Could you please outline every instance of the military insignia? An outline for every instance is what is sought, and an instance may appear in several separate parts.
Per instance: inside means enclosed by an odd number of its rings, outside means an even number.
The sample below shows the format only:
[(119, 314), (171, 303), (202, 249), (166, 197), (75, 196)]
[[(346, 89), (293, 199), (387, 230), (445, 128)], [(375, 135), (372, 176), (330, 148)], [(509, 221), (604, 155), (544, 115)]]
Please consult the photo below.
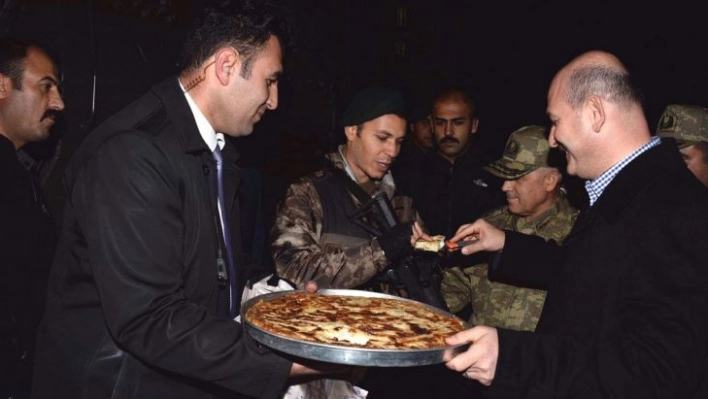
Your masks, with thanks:
[(670, 113), (665, 113), (662, 117), (659, 123), (659, 129), (665, 131), (673, 131), (676, 127), (676, 116)]
[(517, 153), (519, 149), (519, 145), (515, 140), (511, 140), (507, 145), (505, 151), (507, 155), (513, 156)]

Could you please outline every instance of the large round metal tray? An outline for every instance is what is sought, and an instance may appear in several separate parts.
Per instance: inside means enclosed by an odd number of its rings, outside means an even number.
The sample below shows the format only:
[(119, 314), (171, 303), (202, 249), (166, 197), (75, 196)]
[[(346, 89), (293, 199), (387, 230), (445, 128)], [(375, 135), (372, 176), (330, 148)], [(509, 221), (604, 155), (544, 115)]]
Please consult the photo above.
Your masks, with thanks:
[[(466, 350), (469, 344), (428, 349), (394, 350), (348, 347), (304, 341), (281, 336), (264, 330), (252, 324), (245, 315), (250, 308), (262, 299), (266, 301), (294, 291), (282, 291), (261, 295), (250, 299), (241, 306), (241, 318), (248, 333), (257, 341), (273, 349), (299, 357), (332, 363), (361, 366), (390, 367), (403, 367), (429, 365), (443, 362), (446, 354), (455, 354)], [(360, 290), (338, 289), (322, 289), (317, 292), (326, 295), (342, 295), (390, 298), (403, 301), (412, 301), (412, 300), (385, 294)], [(429, 309), (440, 314), (457, 317), (449, 313), (425, 304), (421, 304)]]

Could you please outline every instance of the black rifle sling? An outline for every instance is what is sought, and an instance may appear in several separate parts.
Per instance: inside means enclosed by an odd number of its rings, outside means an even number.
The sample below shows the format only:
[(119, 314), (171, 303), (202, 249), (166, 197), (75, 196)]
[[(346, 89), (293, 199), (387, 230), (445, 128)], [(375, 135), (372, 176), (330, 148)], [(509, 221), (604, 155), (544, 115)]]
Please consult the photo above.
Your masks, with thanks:
[[(380, 276), (383, 280), (393, 284), (405, 286), (408, 297), (444, 310), (449, 310), (432, 276), (434, 267), (429, 261), (415, 256), (408, 256), (389, 269)], [(328, 170), (342, 182), (350, 193), (356, 197), (361, 204), (358, 212), (350, 216), (352, 221), (376, 236), (384, 232), (375, 230), (388, 230), (397, 224), (398, 220), (384, 192), (371, 198), (345, 171), (335, 166), (331, 161), (327, 160), (326, 166)], [(369, 218), (370, 223), (372, 216), (378, 225), (378, 229), (361, 218)]]
[(331, 161), (327, 160), (325, 166), (331, 174), (344, 184), (348, 192), (352, 194), (360, 203), (359, 208), (352, 214), (348, 215), (351, 221), (371, 234), (375, 236), (379, 236), (396, 225), (398, 220), (385, 193), (380, 193), (372, 197), (349, 176), (344, 169), (337, 168)]

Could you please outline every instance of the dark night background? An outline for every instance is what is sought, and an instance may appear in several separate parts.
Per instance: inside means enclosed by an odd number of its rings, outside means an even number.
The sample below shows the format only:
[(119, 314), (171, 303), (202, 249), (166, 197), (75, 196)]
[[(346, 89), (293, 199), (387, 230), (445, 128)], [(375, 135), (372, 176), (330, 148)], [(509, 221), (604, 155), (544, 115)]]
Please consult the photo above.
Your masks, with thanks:
[[(499, 154), (509, 133), (526, 124), (546, 124), (545, 105), (547, 87), (554, 73), (573, 57), (586, 50), (603, 49), (615, 53), (627, 66), (645, 91), (647, 117), (653, 129), (666, 103), (692, 103), (708, 106), (708, 63), (705, 53), (708, 25), (699, 3), (686, 0), (663, 2), (593, 0), (463, 1), (437, 0), (280, 0), (297, 27), (297, 41), (285, 61), (286, 74), (280, 85), (279, 109), (267, 115), (250, 137), (237, 139), (244, 165), (259, 168), (269, 180), (283, 183), (312, 169), (321, 153), (336, 144), (342, 134), (335, 124), (340, 111), (356, 90), (376, 83), (398, 87), (408, 93), (422, 93), (442, 85), (455, 84), (468, 88), (478, 104), (480, 123), (479, 145)], [(90, 129), (174, 71), (187, 20), (203, 5), (201, 1), (137, 0), (67, 1), (42, 1), (0, 0), (0, 33), (38, 40), (54, 49), (63, 71), (63, 93), (66, 104), (65, 123), (57, 128), (54, 138), (61, 138), (61, 154), (45, 185), (52, 208), (61, 208), (60, 171)]]

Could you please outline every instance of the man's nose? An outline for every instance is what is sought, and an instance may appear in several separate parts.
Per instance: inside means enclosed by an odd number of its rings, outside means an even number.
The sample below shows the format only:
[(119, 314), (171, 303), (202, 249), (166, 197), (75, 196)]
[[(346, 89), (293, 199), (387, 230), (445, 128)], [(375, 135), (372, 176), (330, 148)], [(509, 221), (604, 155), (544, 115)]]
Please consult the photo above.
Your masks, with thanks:
[(275, 110), (277, 108), (278, 104), (278, 88), (277, 84), (273, 84), (269, 89), (269, 96), (267, 101), (266, 104), (267, 109), (271, 110)]
[(384, 153), (388, 156), (393, 159), (397, 156), (400, 149), (400, 145), (394, 141), (388, 140), (390, 141), (387, 141), (384, 147)]
[(59, 92), (56, 89), (52, 91), (52, 95), (50, 99), (49, 106), (50, 109), (52, 109), (60, 111), (64, 110), (65, 106), (65, 105), (61, 96)]
[(551, 128), (548, 139), (550, 147), (555, 148), (559, 147), (558, 146), (558, 143), (556, 139), (555, 138), (555, 127), (554, 127), (552, 128)]
[(503, 184), (502, 185), (501, 189), (503, 192), (507, 192), (512, 190), (514, 182), (514, 180), (505, 180)]
[(444, 124), (444, 135), (446, 136), (450, 136), (454, 134), (454, 132), (452, 128), (452, 123), (448, 122)]

